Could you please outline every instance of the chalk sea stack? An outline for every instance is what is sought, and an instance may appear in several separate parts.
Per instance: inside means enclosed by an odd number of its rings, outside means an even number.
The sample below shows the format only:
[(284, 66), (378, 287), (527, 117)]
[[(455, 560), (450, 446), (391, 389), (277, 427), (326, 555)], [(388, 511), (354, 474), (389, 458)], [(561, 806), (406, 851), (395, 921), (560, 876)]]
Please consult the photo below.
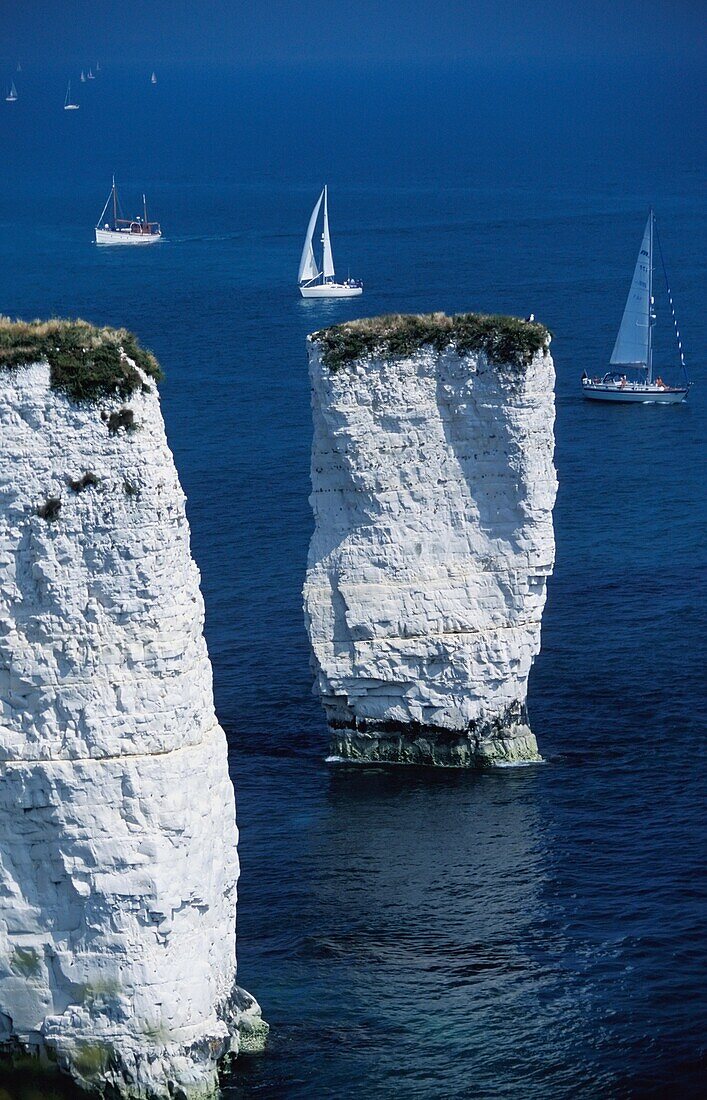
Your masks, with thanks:
[(157, 390), (159, 367), (127, 331), (95, 328), (83, 322), (15, 323), (0, 320), (0, 1064), (33, 1058), (42, 1069), (67, 1073), (83, 1088), (98, 1095), (155, 1100), (212, 1096), (220, 1060), (262, 1044), (267, 1028), (252, 997), (236, 985), (236, 891), (238, 868), (234, 794), (227, 767), (226, 739), (215, 717), (198, 570), (191, 556), (184, 498), (165, 435)]
[(315, 333), (307, 339), (314, 425), (311, 502), (315, 521), (304, 588), (304, 608), (316, 679), (331, 733), (331, 758), (360, 762), (463, 766), (532, 762), (540, 759), (526, 711), (528, 674), (540, 646), (541, 617), (554, 560), (552, 513), (557, 486), (554, 464), (554, 372), (549, 333), (543, 325), (502, 316), (433, 314), (422, 316), (388, 316), (345, 323)]

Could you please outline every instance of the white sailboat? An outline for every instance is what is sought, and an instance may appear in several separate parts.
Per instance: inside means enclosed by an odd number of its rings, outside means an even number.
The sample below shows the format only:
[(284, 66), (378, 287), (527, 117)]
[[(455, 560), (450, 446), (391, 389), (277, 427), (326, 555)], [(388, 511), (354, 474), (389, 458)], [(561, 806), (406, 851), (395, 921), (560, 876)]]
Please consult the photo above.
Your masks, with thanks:
[(150, 80), (152, 85), (156, 85), (157, 84), (157, 80), (156, 73), (157, 72), (153, 71)]
[(87, 82), (86, 81), (86, 76), (84, 70), (82, 70), (80, 76), (80, 81), (83, 83)]
[[(685, 379), (684, 385), (673, 386), (654, 376), (653, 351), (653, 330), (656, 320), (653, 279), (654, 271), (654, 243), (657, 235), (654, 211), (650, 209), (623, 316), (610, 361), (611, 367), (623, 367), (622, 371), (614, 370), (596, 378), (582, 377), (582, 393), (586, 399), (624, 403), (679, 403), (686, 399), (690, 385), (670, 288), (663, 262), (668, 299), (677, 341), (680, 363)], [(634, 378), (628, 375), (627, 371), (633, 371)]]
[(18, 97), (17, 90), (13, 80), (11, 84), (9, 91), (5, 98), (7, 102), (13, 102), (17, 101)]
[(89, 80), (94, 80), (95, 78), (93, 73), (91, 69), (89, 67), (89, 71), (86, 75), (86, 79)]
[(75, 110), (79, 109), (80, 104), (74, 103), (71, 99), (71, 81), (69, 80), (66, 93), (64, 106), (64, 110)]
[[(144, 245), (153, 244), (163, 239), (160, 224), (156, 222), (150, 222), (148, 218), (145, 195), (143, 193), (143, 215), (131, 220), (122, 217), (114, 176), (111, 190), (95, 229), (95, 241), (97, 245)], [(112, 207), (112, 221), (103, 221), (110, 206)]]
[[(299, 265), (298, 282), (301, 295), (305, 298), (350, 298), (363, 294), (363, 281), (348, 279), (342, 283), (336, 283), (330, 235), (328, 213), (328, 189), (325, 185), (313, 210), (310, 219)], [(321, 271), (318, 265), (314, 254), (313, 241), (316, 224), (323, 202), (322, 257)]]

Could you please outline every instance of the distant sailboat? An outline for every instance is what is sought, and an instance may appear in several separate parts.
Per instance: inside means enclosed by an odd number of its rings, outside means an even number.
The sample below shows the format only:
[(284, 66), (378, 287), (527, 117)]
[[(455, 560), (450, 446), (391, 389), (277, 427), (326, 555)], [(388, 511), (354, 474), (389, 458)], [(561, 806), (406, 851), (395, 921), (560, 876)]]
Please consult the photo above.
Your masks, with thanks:
[(94, 80), (95, 78), (93, 73), (91, 69), (90, 68), (87, 74), (87, 80)]
[(151, 82), (152, 86), (157, 84), (157, 80), (156, 73), (154, 70), (151, 75)]
[[(150, 222), (147, 215), (146, 198), (143, 193), (143, 215), (131, 220), (122, 217), (114, 176), (111, 190), (95, 229), (95, 240), (97, 245), (145, 245), (155, 243), (162, 239), (161, 226), (156, 222)], [(104, 221), (109, 205), (112, 209), (112, 221)]]
[(15, 102), (18, 98), (18, 94), (14, 82), (12, 82), (8, 93), (5, 98), (7, 102)]
[(80, 76), (80, 80), (83, 84), (84, 83), (86, 82), (86, 78), (84, 70), (82, 70)]
[(75, 110), (79, 109), (79, 104), (72, 102), (71, 97), (71, 82), (69, 81), (67, 86), (67, 90), (65, 98), (64, 110)]
[(22, 67), (20, 62), (18, 61), (16, 69), (16, 72), (20, 73), (21, 71), (22, 73)]
[[(349, 298), (363, 294), (363, 283), (359, 280), (348, 279), (343, 283), (336, 283), (330, 235), (328, 213), (328, 189), (325, 185), (313, 210), (310, 219), (299, 265), (298, 282), (301, 295), (305, 298)], [(314, 255), (313, 240), (316, 223), (323, 202), (322, 261), (321, 271), (318, 266)]]
[[(582, 377), (582, 389), (585, 399), (626, 403), (679, 403), (686, 399), (690, 385), (670, 288), (664, 263), (662, 264), (666, 282), (668, 301), (676, 334), (680, 363), (686, 381), (682, 386), (670, 386), (659, 377), (654, 378), (653, 359), (653, 330), (656, 320), (653, 278), (654, 261), (655, 215), (650, 209), (623, 316), (610, 361), (611, 365), (624, 367), (624, 371), (610, 371), (601, 378)], [(637, 379), (630, 379), (625, 372), (628, 369), (638, 373)]]
[(97, 60), (95, 67), (96, 74), (97, 73), (101, 71), (100, 66), (100, 64)]

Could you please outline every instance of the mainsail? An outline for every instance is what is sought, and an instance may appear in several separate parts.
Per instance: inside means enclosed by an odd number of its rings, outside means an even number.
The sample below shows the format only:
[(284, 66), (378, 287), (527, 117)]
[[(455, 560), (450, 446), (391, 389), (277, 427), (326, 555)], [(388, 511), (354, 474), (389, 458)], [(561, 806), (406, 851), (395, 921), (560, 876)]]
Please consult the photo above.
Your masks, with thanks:
[(309, 223), (300, 261), (298, 279), (299, 283), (316, 279), (320, 273), (315, 260), (312, 242), (315, 226), (321, 205), (325, 194), (325, 190), (323, 190), (313, 210)]
[(323, 246), (323, 274), (325, 278), (332, 277), (335, 275), (330, 235), (328, 215), (328, 201), (327, 188), (325, 184), (324, 191), (324, 209), (323, 232), (322, 238)]
[(622, 320), (610, 361), (612, 365), (621, 364), (625, 365), (634, 364), (649, 365), (650, 333), (651, 320), (652, 226), (653, 214), (651, 210), (645, 230)]

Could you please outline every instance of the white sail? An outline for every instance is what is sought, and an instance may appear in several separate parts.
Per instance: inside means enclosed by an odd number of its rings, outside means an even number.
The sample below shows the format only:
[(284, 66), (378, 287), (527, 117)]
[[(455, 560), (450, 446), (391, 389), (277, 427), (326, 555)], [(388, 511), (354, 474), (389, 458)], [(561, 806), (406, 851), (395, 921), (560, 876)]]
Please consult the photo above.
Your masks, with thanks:
[(622, 320), (610, 361), (612, 365), (648, 364), (649, 358), (651, 311), (651, 271), (652, 263), (651, 248), (652, 244), (651, 223), (653, 215), (651, 211), (645, 230)]
[(323, 274), (325, 278), (333, 277), (335, 274), (331, 244), (328, 215), (328, 199), (327, 188), (325, 184), (324, 191), (324, 215), (322, 240), (323, 244)]
[(64, 106), (64, 110), (75, 110), (79, 109), (79, 104), (71, 102), (71, 82), (69, 81), (66, 94)]
[(312, 242), (315, 226), (324, 195), (324, 191), (322, 191), (311, 215), (303, 248), (300, 261), (298, 278), (298, 282), (310, 281), (318, 277), (319, 271), (315, 260)]

